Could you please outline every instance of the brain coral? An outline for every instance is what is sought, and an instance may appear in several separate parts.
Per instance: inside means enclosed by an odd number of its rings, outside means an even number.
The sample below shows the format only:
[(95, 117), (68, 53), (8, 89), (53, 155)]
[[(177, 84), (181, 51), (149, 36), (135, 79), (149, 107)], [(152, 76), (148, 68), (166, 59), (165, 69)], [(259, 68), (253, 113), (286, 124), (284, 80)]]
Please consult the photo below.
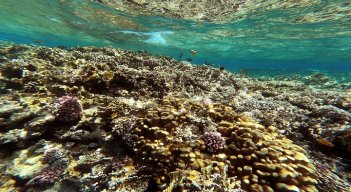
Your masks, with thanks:
[[(150, 109), (146, 111), (142, 120), (134, 129), (131, 135), (134, 151), (148, 166), (160, 190), (171, 191), (201, 191), (209, 189), (217, 191), (226, 191), (240, 188), (246, 191), (317, 191), (315, 185), (317, 184), (315, 172), (315, 168), (306, 156), (304, 150), (282, 135), (278, 133), (274, 127), (265, 127), (246, 117), (236, 114), (231, 108), (218, 104), (204, 106), (203, 104), (188, 100), (172, 98), (168, 98), (156, 109)], [(224, 146), (215, 154), (206, 152), (206, 144), (201, 135), (209, 129), (220, 133), (225, 141)]]

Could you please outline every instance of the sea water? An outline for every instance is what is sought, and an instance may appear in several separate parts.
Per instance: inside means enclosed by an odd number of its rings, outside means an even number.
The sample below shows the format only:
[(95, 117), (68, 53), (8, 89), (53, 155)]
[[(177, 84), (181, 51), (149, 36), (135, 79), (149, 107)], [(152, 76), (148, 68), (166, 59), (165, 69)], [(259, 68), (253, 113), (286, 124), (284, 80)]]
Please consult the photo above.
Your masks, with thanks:
[[(351, 26), (350, 5), (345, 1), (329, 1), (323, 0), (316, 4), (309, 6), (285, 9), (262, 10), (244, 15), (239, 19), (222, 23), (200, 22), (178, 19), (166, 18), (159, 15), (152, 16), (130, 14), (87, 0), (75, 0), (71, 1), (53, 0), (48, 1), (44, 0), (2, 0), (0, 4), (0, 40), (43, 46), (64, 46), (68, 47), (81, 46), (109, 46), (137, 51), (143, 50), (153, 54), (165, 55), (178, 59), (181, 53), (183, 60), (190, 60), (195, 64), (209, 63), (222, 66), (231, 71), (238, 71), (243, 69), (254, 74), (276, 74), (306, 71), (332, 73), (330, 72), (351, 71)], [(199, 53), (195, 55), (190, 54), (189, 50), (195, 50)], [(325, 11), (334, 8), (336, 12)], [(303, 20), (307, 15), (310, 20)]]

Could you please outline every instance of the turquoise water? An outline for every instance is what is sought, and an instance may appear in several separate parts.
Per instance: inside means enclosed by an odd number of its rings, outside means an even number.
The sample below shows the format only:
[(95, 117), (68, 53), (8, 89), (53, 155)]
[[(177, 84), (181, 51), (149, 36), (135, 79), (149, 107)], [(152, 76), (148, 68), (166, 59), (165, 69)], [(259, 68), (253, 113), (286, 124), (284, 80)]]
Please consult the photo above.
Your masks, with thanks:
[[(179, 59), (179, 55), (183, 53), (183, 60), (191, 57), (192, 63), (201, 64), (206, 62), (221, 65), (230, 70), (236, 70), (245, 69), (253, 71), (280, 72), (291, 72), (303, 70), (318, 70), (323, 72), (338, 71), (351, 71), (351, 3), (347, 1), (332, 1), (322, 0), (310, 6), (281, 9), (261, 10), (243, 15), (241, 19), (225, 23), (198, 22), (179, 19), (166, 18), (159, 16), (144, 16), (125, 13), (98, 3), (87, 0), (74, 0), (70, 1), (60, 0), (0, 0), (0, 40), (37, 45), (54, 46), (111, 46), (119, 48), (134, 50), (145, 50), (150, 53), (170, 56)], [(188, 52), (193, 49), (198, 50), (198, 55), (192, 55)]]

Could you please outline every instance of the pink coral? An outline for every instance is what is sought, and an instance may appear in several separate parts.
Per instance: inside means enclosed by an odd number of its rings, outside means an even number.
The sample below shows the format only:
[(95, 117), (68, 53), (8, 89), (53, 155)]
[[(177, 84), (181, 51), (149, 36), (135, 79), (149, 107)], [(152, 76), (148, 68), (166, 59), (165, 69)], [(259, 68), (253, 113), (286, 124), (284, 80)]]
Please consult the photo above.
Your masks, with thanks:
[(55, 110), (57, 118), (62, 121), (66, 122), (70, 122), (74, 121), (79, 120), (82, 109), (81, 105), (79, 102), (78, 98), (73, 96), (61, 96), (55, 104)]
[(58, 166), (53, 166), (55, 167), (50, 167), (44, 168), (36, 177), (35, 176), (31, 182), (36, 185), (49, 185), (54, 183), (59, 180), (62, 175), (63, 175), (64, 171), (64, 170), (62, 167)]
[(203, 140), (205, 141), (206, 149), (209, 153), (216, 153), (221, 149), (223, 148), (225, 141), (224, 139), (219, 132), (205, 132), (203, 135)]

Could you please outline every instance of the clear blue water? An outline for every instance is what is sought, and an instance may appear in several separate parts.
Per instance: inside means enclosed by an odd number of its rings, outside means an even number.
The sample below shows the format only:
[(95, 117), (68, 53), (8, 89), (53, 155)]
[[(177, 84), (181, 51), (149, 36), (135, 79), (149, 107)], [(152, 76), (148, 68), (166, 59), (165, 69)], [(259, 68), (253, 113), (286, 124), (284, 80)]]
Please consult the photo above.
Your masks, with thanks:
[[(145, 50), (153, 54), (166, 55), (178, 59), (180, 53), (184, 53), (183, 60), (191, 57), (192, 63), (199, 64), (209, 62), (223, 66), (227, 69), (237, 71), (241, 69), (271, 73), (288, 73), (298, 71), (345, 72), (351, 72), (351, 3), (347, 1), (332, 1), (322, 0), (310, 6), (282, 9), (262, 10), (244, 15), (242, 19), (224, 23), (199, 22), (155, 16), (144, 16), (126, 13), (88, 0), (74, 0), (70, 1), (62, 0), (0, 0), (0, 40), (10, 41), (29, 44), (51, 46), (109, 46), (132, 50)], [(192, 55), (188, 52), (192, 49), (197, 50), (198, 55)], [(314, 18), (306, 21), (300, 18)]]

